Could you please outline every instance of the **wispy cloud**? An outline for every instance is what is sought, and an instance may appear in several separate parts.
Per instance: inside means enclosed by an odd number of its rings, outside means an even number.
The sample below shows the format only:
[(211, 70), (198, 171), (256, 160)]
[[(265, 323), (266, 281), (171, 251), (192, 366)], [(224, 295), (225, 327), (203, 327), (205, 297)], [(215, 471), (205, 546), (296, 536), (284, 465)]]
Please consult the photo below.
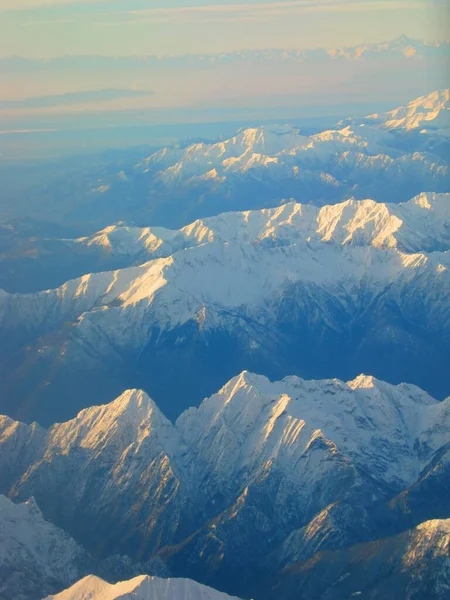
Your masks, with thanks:
[(114, 100), (126, 98), (143, 97), (152, 95), (154, 92), (147, 90), (117, 89), (104, 89), (102, 90), (94, 90), (54, 95), (35, 97), (22, 100), (0, 101), (0, 109), (35, 108), (46, 108), (65, 105), (84, 104), (94, 102)]
[(58, 131), (57, 129), (50, 129), (46, 128), (48, 129), (18, 129), (0, 130), (0, 135), (16, 135), (31, 134), (48, 133), (52, 133)]
[(427, 0), (289, 0), (285, 1), (254, 3), (194, 5), (170, 6), (128, 10), (126, 14), (139, 21), (145, 20), (153, 22), (196, 21), (200, 20), (205, 21), (242, 20), (253, 19), (257, 20), (294, 15), (331, 12), (351, 12), (391, 10), (418, 8), (427, 8)]
[(0, 0), (0, 12), (15, 11), (23, 11), (46, 8), (57, 7), (61, 7), (74, 5), (107, 4), (109, 0), (77, 0), (79, 1), (71, 0)]

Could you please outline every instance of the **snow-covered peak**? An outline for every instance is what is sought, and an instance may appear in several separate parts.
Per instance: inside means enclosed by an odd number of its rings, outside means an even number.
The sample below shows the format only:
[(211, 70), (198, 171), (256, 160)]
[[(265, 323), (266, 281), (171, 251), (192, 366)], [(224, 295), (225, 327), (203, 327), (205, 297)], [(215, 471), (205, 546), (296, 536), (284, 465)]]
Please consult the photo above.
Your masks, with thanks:
[(149, 600), (239, 600), (188, 579), (164, 579), (146, 576), (139, 576), (131, 580), (120, 582), (116, 584), (110, 584), (97, 577), (91, 575), (86, 577), (75, 584), (71, 588), (53, 596), (49, 596), (46, 600), (118, 600), (122, 599)]
[(40, 518), (44, 518), (43, 517), (42, 513), (34, 497), (32, 496), (29, 500), (25, 502), (25, 504), (27, 508), (30, 515), (34, 515)]
[(169, 230), (165, 230), (160, 228), (144, 228), (132, 227), (122, 224), (108, 227), (87, 238), (80, 238), (79, 242), (84, 242), (88, 247), (93, 245), (103, 247), (106, 252), (112, 250), (116, 253), (122, 253), (139, 252), (144, 248), (153, 252), (157, 251), (164, 242), (164, 236), (170, 234)]
[[(165, 569), (161, 561), (150, 561), (146, 563), (132, 562), (128, 556), (113, 555), (100, 560), (94, 558), (66, 532), (45, 518), (33, 496), (25, 502), (16, 504), (4, 496), (0, 494), (0, 597), (13, 600), (40, 600), (44, 596), (63, 590), (89, 573), (98, 573), (109, 580), (116, 581), (121, 577), (125, 578), (132, 577), (139, 573), (164, 573)], [(73, 499), (75, 490), (81, 488), (85, 483), (81, 476), (70, 481), (70, 495)], [(59, 491), (63, 492), (66, 486), (62, 485)]]
[[(191, 408), (178, 418), (177, 425), (187, 445), (203, 456), (209, 470), (229, 473), (251, 469), (257, 471), (273, 461), (299, 460), (301, 456), (319, 436), (337, 452), (350, 457), (358, 464), (370, 465), (370, 471), (388, 482), (400, 480), (404, 483), (413, 480), (421, 468), (415, 449), (416, 441), (426, 434), (435, 448), (444, 443), (445, 431), (432, 442), (428, 434), (443, 413), (434, 409), (443, 407), (420, 389), (409, 385), (394, 386), (363, 375), (348, 383), (337, 380), (304, 380), (298, 377), (290, 377), (278, 382), (271, 382), (265, 377), (245, 372), (231, 380), (215, 395), (205, 400), (198, 409)], [(449, 427), (448, 414), (445, 419)], [(390, 440), (386, 445), (382, 440)]]
[(386, 129), (397, 129), (412, 130), (417, 128), (448, 130), (450, 127), (450, 89), (439, 90), (418, 98), (406, 105), (385, 113), (371, 115), (366, 119), (367, 123), (374, 122)]
[(403, 34), (393, 40), (377, 43), (366, 44), (350, 48), (339, 48), (328, 51), (329, 56), (334, 59), (339, 57), (354, 60), (365, 59), (379, 55), (389, 55), (394, 56), (397, 54), (401, 54), (407, 58), (411, 58), (425, 53), (427, 49), (432, 48), (438, 49), (441, 45), (437, 42), (427, 42), (415, 39)]
[[(406, 568), (410, 568), (414, 565), (427, 564), (434, 558), (441, 557), (448, 563), (450, 554), (450, 519), (433, 519), (420, 524), (410, 533), (412, 541), (403, 558), (402, 564)], [(448, 574), (448, 566), (446, 571)], [(447, 585), (444, 589), (448, 589)]]
[(198, 178), (215, 179), (219, 180), (226, 172), (245, 171), (255, 167), (265, 167), (272, 162), (277, 162), (277, 156), (288, 156), (307, 147), (310, 142), (309, 138), (300, 134), (297, 129), (287, 125), (283, 126), (264, 125), (260, 127), (241, 130), (230, 138), (219, 142), (209, 143), (197, 143), (182, 149), (175, 147), (156, 152), (136, 167), (144, 172), (151, 170), (156, 170), (159, 179), (165, 183), (181, 180)]
[[(373, 478), (395, 487), (411, 484), (432, 455), (447, 442), (450, 423), (450, 399), (440, 403), (415, 386), (403, 384), (397, 386), (363, 375), (347, 383), (337, 380), (306, 380), (293, 376), (273, 383), (263, 376), (245, 371), (232, 379), (216, 394), (204, 400), (199, 408), (189, 408), (172, 425), (159, 411), (145, 393), (135, 390), (127, 391), (111, 404), (89, 408), (67, 423), (54, 425), (48, 432), (45, 448), (41, 449), (47, 463), (57, 456), (69, 455), (89, 469), (93, 458), (102, 463), (106, 472), (111, 472), (116, 481), (138, 481), (142, 469), (158, 457), (197, 495), (195, 481), (213, 474), (220, 486), (237, 488), (245, 483), (242, 476), (253, 478), (273, 465), (296, 484), (307, 475), (301, 470), (292, 472), (290, 464), (305, 460), (316, 447), (331, 459), (349, 461), (364, 472), (368, 470)], [(128, 472), (131, 457), (138, 457), (135, 473)], [(9, 441), (5, 438), (3, 446), (7, 449)]]
[(98, 455), (103, 452), (112, 452), (114, 448), (117, 459), (126, 451), (138, 452), (141, 445), (151, 443), (162, 452), (170, 452), (177, 443), (177, 435), (172, 425), (162, 414), (156, 405), (145, 392), (138, 390), (128, 390), (108, 405), (91, 407), (80, 412), (76, 418), (66, 423), (53, 426), (50, 430), (48, 436), (48, 445), (54, 451), (57, 447), (59, 452), (68, 453), (74, 448), (79, 447), (88, 449)]
[(377, 380), (373, 376), (369, 376), (361, 374), (352, 381), (348, 382), (349, 387), (353, 389), (359, 388), (363, 389), (366, 388), (374, 388), (377, 384)]

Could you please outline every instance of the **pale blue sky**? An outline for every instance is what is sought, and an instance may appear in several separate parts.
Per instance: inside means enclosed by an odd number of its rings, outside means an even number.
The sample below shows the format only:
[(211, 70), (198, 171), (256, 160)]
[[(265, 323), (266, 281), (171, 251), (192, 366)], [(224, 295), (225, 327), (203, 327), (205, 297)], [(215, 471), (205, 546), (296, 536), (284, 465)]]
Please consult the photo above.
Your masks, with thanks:
[(189, 0), (76, 0), (0, 0), (0, 57), (15, 55), (45, 58), (64, 55), (155, 55), (226, 52), (240, 49), (342, 47), (391, 39), (403, 33), (416, 38), (435, 40), (448, 38), (449, 20), (449, 0)]

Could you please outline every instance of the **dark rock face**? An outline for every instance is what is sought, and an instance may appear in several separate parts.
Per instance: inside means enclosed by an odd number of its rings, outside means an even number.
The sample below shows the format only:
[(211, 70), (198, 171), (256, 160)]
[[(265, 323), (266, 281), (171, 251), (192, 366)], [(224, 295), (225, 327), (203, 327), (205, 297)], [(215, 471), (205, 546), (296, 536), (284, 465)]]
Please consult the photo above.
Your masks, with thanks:
[(357, 545), (337, 551), (323, 551), (315, 555), (312, 559), (297, 563), (279, 573), (265, 584), (258, 596), (262, 600), (277, 597), (289, 600), (317, 599), (338, 600), (355, 597), (373, 600), (393, 600), (400, 598), (407, 600), (440, 600), (446, 597), (450, 591), (449, 550), (450, 536), (448, 520), (427, 522), (415, 529), (404, 532), (394, 537)]

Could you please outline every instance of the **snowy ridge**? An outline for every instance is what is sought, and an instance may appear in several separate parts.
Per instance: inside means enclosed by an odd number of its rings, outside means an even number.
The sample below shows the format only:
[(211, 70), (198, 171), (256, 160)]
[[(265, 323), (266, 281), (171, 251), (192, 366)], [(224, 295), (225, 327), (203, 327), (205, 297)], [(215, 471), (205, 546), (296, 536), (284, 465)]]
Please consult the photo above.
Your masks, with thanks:
[(98, 273), (69, 282), (60, 288), (35, 294), (21, 295), (3, 295), (0, 299), (0, 326), (6, 331), (19, 328), (23, 331), (34, 331), (43, 326), (51, 328), (61, 326), (68, 320), (74, 321), (76, 334), (88, 340), (93, 338), (94, 330), (105, 332), (94, 344), (108, 344), (108, 337), (113, 334), (116, 347), (139, 349), (146, 342), (151, 326), (170, 330), (195, 318), (206, 308), (209, 327), (218, 326), (222, 318), (219, 313), (224, 309), (233, 310), (245, 306), (256, 315), (263, 304), (275, 303), (287, 286), (297, 283), (317, 285), (333, 290), (338, 287), (356, 303), (361, 301), (358, 291), (363, 282), (374, 296), (388, 286), (405, 287), (415, 280), (421, 279), (430, 291), (438, 285), (443, 286), (437, 294), (442, 295), (450, 285), (449, 275), (450, 255), (448, 251), (425, 254), (404, 254), (395, 249), (379, 250), (375, 248), (349, 247), (342, 252), (326, 244), (313, 245), (307, 242), (272, 248), (268, 246), (255, 248), (248, 244), (219, 244), (199, 246), (165, 259), (157, 259), (140, 266), (109, 273)]
[(111, 226), (89, 237), (76, 240), (79, 245), (102, 248), (105, 252), (137, 258), (166, 256), (189, 247), (214, 242), (243, 242), (255, 244), (268, 243), (275, 245), (290, 244), (303, 240), (323, 242), (339, 245), (371, 245), (375, 247), (395, 247), (407, 252), (416, 252), (450, 248), (450, 194), (423, 193), (406, 203), (394, 204), (377, 203), (372, 200), (351, 200), (322, 208), (290, 202), (278, 208), (229, 213), (197, 221), (177, 231), (161, 228), (141, 228), (122, 225)]
[(375, 114), (367, 117), (366, 121), (368, 124), (375, 123), (388, 130), (398, 129), (402, 129), (407, 131), (419, 128), (438, 130), (442, 130), (448, 134), (450, 129), (450, 89), (432, 92), (431, 94), (421, 97), (411, 102), (407, 105), (379, 115)]
[[(46, 465), (38, 463), (40, 454), (52, 463), (53, 458), (76, 456), (79, 448), (85, 450), (79, 461), (79, 468), (90, 469), (92, 460), (101, 461), (113, 471), (116, 482), (129, 488), (133, 480), (138, 481), (148, 464), (155, 460), (164, 462), (171, 473), (176, 473), (192, 492), (196, 487), (195, 481), (212, 477), (224, 491), (232, 485), (234, 493), (249, 483), (242, 476), (256, 478), (267, 468), (279, 469), (296, 485), (305, 485), (305, 472), (299, 467), (293, 473), (290, 468), (316, 447), (339, 461), (343, 456), (357, 468), (368, 469), (373, 478), (400, 489), (413, 483), (436, 451), (447, 443), (450, 429), (450, 399), (440, 403), (418, 388), (405, 384), (394, 386), (363, 375), (346, 384), (338, 380), (306, 381), (294, 376), (272, 383), (265, 377), (245, 372), (230, 381), (215, 395), (205, 400), (198, 409), (191, 408), (181, 415), (174, 426), (168, 421), (145, 393), (136, 390), (128, 391), (108, 405), (84, 409), (74, 420), (51, 427), (47, 434), (44, 448), (33, 458), (36, 463), (24, 476), (21, 485), (27, 486)], [(79, 490), (74, 491), (73, 498), (82, 497), (84, 487), (89, 485), (86, 472)], [(1, 432), (2, 448), (7, 451), (10, 441), (7, 430)], [(309, 474), (317, 480), (323, 475), (317, 467)], [(134, 461), (139, 468), (135, 473), (128, 470)], [(140, 462), (139, 456), (145, 456), (145, 465)]]
[(370, 115), (365, 118), (348, 119), (337, 124), (336, 128), (311, 135), (303, 135), (299, 129), (288, 125), (276, 126), (263, 126), (239, 131), (231, 138), (215, 143), (196, 143), (186, 148), (168, 147), (154, 153), (135, 167), (137, 173), (148, 174), (165, 186), (184, 184), (194, 186), (203, 181), (214, 182), (219, 188), (239, 175), (252, 175), (256, 181), (271, 181), (308, 180), (312, 172), (331, 188), (342, 184), (339, 179), (348, 176), (351, 171), (390, 173), (396, 179), (400, 167), (405, 176), (409, 171), (416, 178), (421, 174), (426, 178), (442, 178), (448, 174), (448, 166), (445, 161), (439, 161), (429, 153), (426, 146), (422, 148), (416, 144), (415, 152), (407, 152), (403, 149), (394, 150), (396, 143), (392, 130), (407, 132), (422, 126), (441, 131), (445, 136), (449, 128), (449, 90), (441, 90), (416, 99), (406, 106), (378, 115)]
[(89, 576), (74, 584), (71, 588), (53, 596), (48, 596), (45, 600), (115, 600), (132, 598), (138, 600), (239, 600), (190, 580), (180, 579), (163, 579), (146, 576), (137, 577), (129, 581), (121, 582), (113, 585), (93, 576)]
[[(0, 325), (4, 331), (20, 328), (21, 332), (61, 326), (68, 320), (73, 321), (77, 335), (90, 340), (95, 329), (105, 333), (93, 343), (108, 344), (108, 336), (114, 335), (115, 347), (140, 348), (149, 334), (149, 328), (171, 329), (196, 317), (206, 308), (209, 326), (216, 326), (222, 317), (217, 313), (224, 309), (237, 309), (245, 306), (256, 315), (264, 305), (276, 302), (286, 287), (295, 283), (318, 285), (333, 291), (337, 286), (356, 303), (360, 302), (359, 289), (363, 282), (374, 295), (393, 284), (400, 289), (420, 278), (430, 289), (441, 285), (440, 296), (450, 286), (449, 273), (450, 253), (444, 252), (406, 254), (394, 248), (351, 246), (339, 247), (306, 239), (289, 241), (289, 237), (277, 246), (278, 238), (269, 234), (268, 241), (275, 238), (275, 246), (271, 243), (256, 246), (247, 242), (203, 244), (165, 258), (150, 261), (140, 266), (112, 272), (92, 274), (69, 282), (58, 289), (26, 295), (4, 294), (0, 297)], [(296, 207), (286, 208), (295, 215)]]
[[(76, 320), (76, 331), (89, 337), (91, 328), (106, 327), (114, 333), (118, 347), (140, 347), (151, 325), (169, 329), (196, 317), (206, 306), (212, 316), (218, 307), (232, 309), (247, 306), (251, 310), (282, 294), (283, 288), (295, 282), (309, 283), (333, 289), (337, 284), (357, 301), (357, 289), (364, 278), (375, 293), (393, 283), (399, 287), (417, 277), (425, 278), (433, 288), (436, 277), (444, 286), (449, 285), (448, 276), (450, 233), (450, 195), (423, 194), (405, 204), (393, 207), (369, 201), (351, 201), (321, 209), (297, 204), (288, 204), (276, 209), (227, 214), (194, 223), (180, 232), (180, 240), (166, 252), (192, 245), (169, 256), (118, 271), (92, 274), (73, 280), (54, 290), (25, 295), (3, 293), (0, 297), (0, 324), (5, 330), (19, 326), (24, 331), (61, 324), (67, 320)], [(447, 251), (428, 254), (415, 252), (419, 248)], [(139, 328), (144, 318), (148, 324)]]
[[(255, 370), (269, 374), (266, 366), (269, 354), (276, 352), (277, 360), (290, 366), (273, 374), (278, 379), (290, 372), (314, 377), (332, 374), (348, 379), (359, 371), (373, 372), (390, 381), (389, 364), (373, 365), (380, 353), (368, 350), (391, 344), (387, 352), (415, 348), (433, 357), (432, 362), (402, 370), (401, 378), (421, 385), (439, 397), (449, 394), (447, 387), (432, 388), (438, 380), (432, 373), (447, 350), (450, 316), (447, 300), (450, 294), (449, 197), (444, 194), (423, 194), (407, 203), (393, 207), (369, 201), (351, 201), (321, 209), (292, 203), (275, 209), (226, 214), (193, 223), (166, 243), (165, 255), (132, 267), (81, 276), (55, 289), (29, 294), (0, 294), (0, 348), (4, 366), (0, 384), (5, 391), (2, 406), (8, 405), (8, 398), (18, 382), (32, 380), (40, 398), (52, 393), (55, 420), (68, 420), (86, 405), (107, 401), (135, 382), (126, 375), (110, 390), (107, 368), (132, 369), (143, 354), (150, 361), (141, 371), (145, 381), (138, 386), (150, 390), (145, 378), (153, 359), (165, 361), (151, 376), (166, 391), (171, 381), (158, 380), (172, 369), (175, 352), (180, 370), (206, 346), (215, 335), (228, 335), (246, 358), (220, 375), (193, 398), (177, 389), (156, 398), (172, 419), (211, 392), (235, 373), (248, 367), (256, 356)], [(325, 335), (341, 346), (338, 354), (347, 353), (349, 362), (359, 359), (361, 348), (368, 348), (364, 359), (353, 372), (344, 371), (341, 363), (326, 372), (304, 371), (289, 361), (303, 349), (296, 346), (299, 339), (308, 339), (310, 347), (323, 354), (318, 342)], [(31, 399), (22, 405), (34, 409), (30, 419), (47, 424), (39, 411), (39, 402)], [(415, 356), (397, 355), (408, 366)], [(20, 418), (14, 406), (1, 411)], [(96, 370), (94, 383), (89, 384), (87, 374)], [(169, 410), (168, 403), (178, 403), (180, 409)], [(346, 341), (357, 332), (352, 348)], [(42, 385), (36, 386), (36, 375), (42, 378)], [(427, 344), (432, 336), (434, 349)], [(284, 346), (287, 355), (278, 354)], [(66, 405), (58, 400), (63, 394)], [(72, 376), (73, 385), (65, 385)]]

